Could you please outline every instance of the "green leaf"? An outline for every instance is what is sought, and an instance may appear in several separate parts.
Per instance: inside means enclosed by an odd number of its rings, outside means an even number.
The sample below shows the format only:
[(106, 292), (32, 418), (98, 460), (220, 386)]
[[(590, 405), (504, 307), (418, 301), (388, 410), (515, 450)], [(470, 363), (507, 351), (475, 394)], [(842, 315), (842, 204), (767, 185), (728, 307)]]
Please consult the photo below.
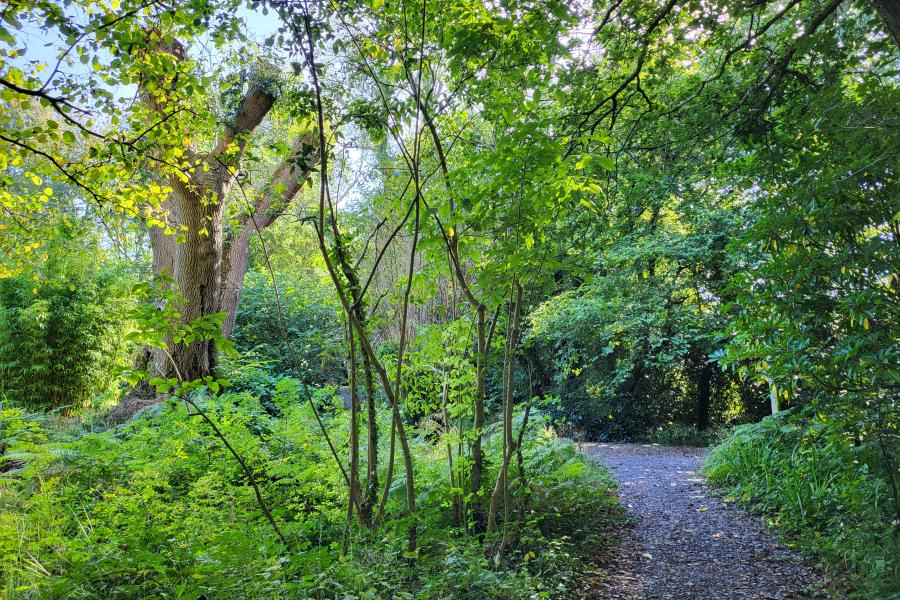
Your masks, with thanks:
[(596, 161), (600, 167), (608, 171), (615, 171), (615, 162), (610, 157), (604, 156), (597, 156)]

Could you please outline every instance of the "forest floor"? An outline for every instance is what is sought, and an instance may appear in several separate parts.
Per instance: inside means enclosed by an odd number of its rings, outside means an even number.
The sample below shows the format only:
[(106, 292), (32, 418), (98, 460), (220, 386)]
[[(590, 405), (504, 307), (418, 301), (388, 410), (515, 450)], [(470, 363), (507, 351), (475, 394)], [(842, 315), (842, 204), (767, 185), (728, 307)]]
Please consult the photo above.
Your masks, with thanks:
[(731, 503), (715, 497), (701, 478), (702, 449), (648, 445), (596, 443), (581, 446), (586, 453), (609, 468), (619, 485), (619, 492), (629, 520), (621, 533), (621, 545), (596, 562), (605, 575), (592, 582), (584, 592), (585, 598), (627, 600), (772, 600), (822, 598), (828, 583), (824, 575), (795, 552), (780, 545), (759, 518), (747, 514)]

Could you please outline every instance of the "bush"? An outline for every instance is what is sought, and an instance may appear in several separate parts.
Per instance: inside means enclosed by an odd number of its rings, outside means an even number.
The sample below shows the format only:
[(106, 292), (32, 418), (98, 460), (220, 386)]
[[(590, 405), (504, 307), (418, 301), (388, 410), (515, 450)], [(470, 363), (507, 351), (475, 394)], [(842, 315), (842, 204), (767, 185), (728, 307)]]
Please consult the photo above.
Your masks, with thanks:
[(273, 374), (304, 378), (309, 381), (320, 384), (342, 382), (346, 376), (343, 369), (343, 330), (340, 308), (330, 284), (311, 276), (298, 283), (278, 280), (281, 303), (280, 313), (269, 274), (251, 271), (246, 278), (237, 312), (233, 340), (237, 348), (244, 353), (253, 353), (260, 359), (269, 363)]
[(20, 469), (42, 449), (42, 444), (46, 439), (46, 435), (41, 425), (44, 419), (41, 414), (31, 413), (9, 403), (0, 402), (0, 474), (8, 474)]
[[(506, 531), (480, 540), (451, 524), (446, 505), (450, 496), (444, 446), (422, 437), (410, 439), (416, 459), (420, 550), (411, 567), (404, 557), (406, 524), (401, 471), (389, 496), (386, 523), (374, 534), (352, 527), (346, 555), (341, 550), (346, 524), (346, 488), (308, 405), (298, 399), (298, 382), (283, 377), (269, 393), (281, 416), (272, 417), (251, 392), (229, 393), (201, 404), (254, 471), (262, 493), (291, 546), (286, 552), (264, 518), (243, 472), (208, 426), (176, 404), (159, 407), (124, 426), (70, 440), (46, 443), (46, 451), (24, 466), (19, 477), (0, 484), (0, 589), (10, 598), (140, 598), (159, 597), (235, 599), (290, 598), (562, 598), (569, 592), (585, 567), (582, 558), (605, 542), (604, 523), (615, 516), (618, 504), (608, 475), (576, 452), (573, 444), (536, 425), (522, 452), (531, 485), (528, 518)], [(349, 416), (341, 411), (324, 418), (339, 451), (345, 455)], [(379, 412), (382, 464), (386, 458), (390, 413)], [(487, 443), (495, 451), (499, 435)]]
[(576, 290), (562, 293), (543, 302), (529, 316), (524, 341), (527, 364), (533, 373), (536, 393), (560, 397), (558, 413), (587, 439), (599, 441), (630, 441), (646, 438), (656, 428), (671, 422), (723, 426), (753, 411), (758, 404), (757, 394), (729, 374), (709, 364), (708, 351), (717, 344), (707, 314), (686, 302), (671, 303), (669, 297), (645, 284), (635, 287), (621, 274), (597, 278)]
[(668, 423), (653, 429), (647, 434), (645, 441), (668, 446), (688, 446), (705, 447), (713, 445), (724, 437), (726, 430), (719, 428), (699, 430), (695, 426), (676, 423)]
[(68, 270), (58, 267), (60, 274), (45, 279), (38, 273), (0, 280), (0, 394), (30, 408), (80, 407), (113, 390), (115, 368), (125, 364), (128, 354), (123, 332), (127, 327), (127, 282), (122, 283), (123, 273), (117, 270), (96, 271), (74, 267)]
[(790, 542), (805, 551), (819, 555), (832, 570), (846, 576), (859, 598), (889, 598), (900, 592), (900, 542), (895, 501), (883, 475), (882, 450), (875, 440), (861, 440), (846, 432), (841, 423), (821, 414), (795, 414), (781, 413), (756, 424), (736, 427), (732, 435), (712, 451), (705, 467), (710, 482), (723, 485), (732, 497), (769, 516), (768, 520)]

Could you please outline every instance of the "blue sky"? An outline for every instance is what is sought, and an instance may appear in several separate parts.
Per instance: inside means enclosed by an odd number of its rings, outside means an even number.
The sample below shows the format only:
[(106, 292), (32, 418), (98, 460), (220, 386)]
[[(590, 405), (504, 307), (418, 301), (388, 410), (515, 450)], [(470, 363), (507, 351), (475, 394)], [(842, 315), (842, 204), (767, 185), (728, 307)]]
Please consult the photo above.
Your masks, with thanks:
[[(38, 23), (32, 22), (24, 22), (22, 30), (18, 32), (18, 47), (25, 50), (24, 55), (14, 62), (19, 68), (31, 72), (30, 63), (42, 63), (47, 66), (41, 74), (46, 77), (55, 64), (60, 54), (66, 48), (63, 38), (54, 30), (44, 31)], [(260, 42), (277, 30), (280, 23), (278, 17), (273, 13), (265, 15), (258, 11), (252, 11), (242, 5), (237, 12), (237, 16), (243, 20), (245, 24), (244, 30), (248, 38), (254, 41)], [(88, 72), (90, 68), (76, 60), (63, 68), (64, 72), (76, 75)]]

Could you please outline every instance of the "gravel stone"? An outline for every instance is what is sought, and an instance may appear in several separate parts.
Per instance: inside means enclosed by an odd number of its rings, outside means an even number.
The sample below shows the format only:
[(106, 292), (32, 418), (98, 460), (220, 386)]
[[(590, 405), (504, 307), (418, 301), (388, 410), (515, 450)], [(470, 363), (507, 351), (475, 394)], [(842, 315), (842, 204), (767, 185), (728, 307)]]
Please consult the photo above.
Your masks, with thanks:
[(702, 449), (651, 445), (592, 443), (581, 447), (591, 457), (608, 467), (619, 484), (619, 493), (630, 521), (621, 531), (621, 545), (596, 561), (601, 574), (578, 594), (582, 598), (618, 600), (801, 600), (826, 597), (828, 582), (824, 575), (795, 552), (780, 545), (759, 519), (712, 495), (703, 480), (701, 471)]

